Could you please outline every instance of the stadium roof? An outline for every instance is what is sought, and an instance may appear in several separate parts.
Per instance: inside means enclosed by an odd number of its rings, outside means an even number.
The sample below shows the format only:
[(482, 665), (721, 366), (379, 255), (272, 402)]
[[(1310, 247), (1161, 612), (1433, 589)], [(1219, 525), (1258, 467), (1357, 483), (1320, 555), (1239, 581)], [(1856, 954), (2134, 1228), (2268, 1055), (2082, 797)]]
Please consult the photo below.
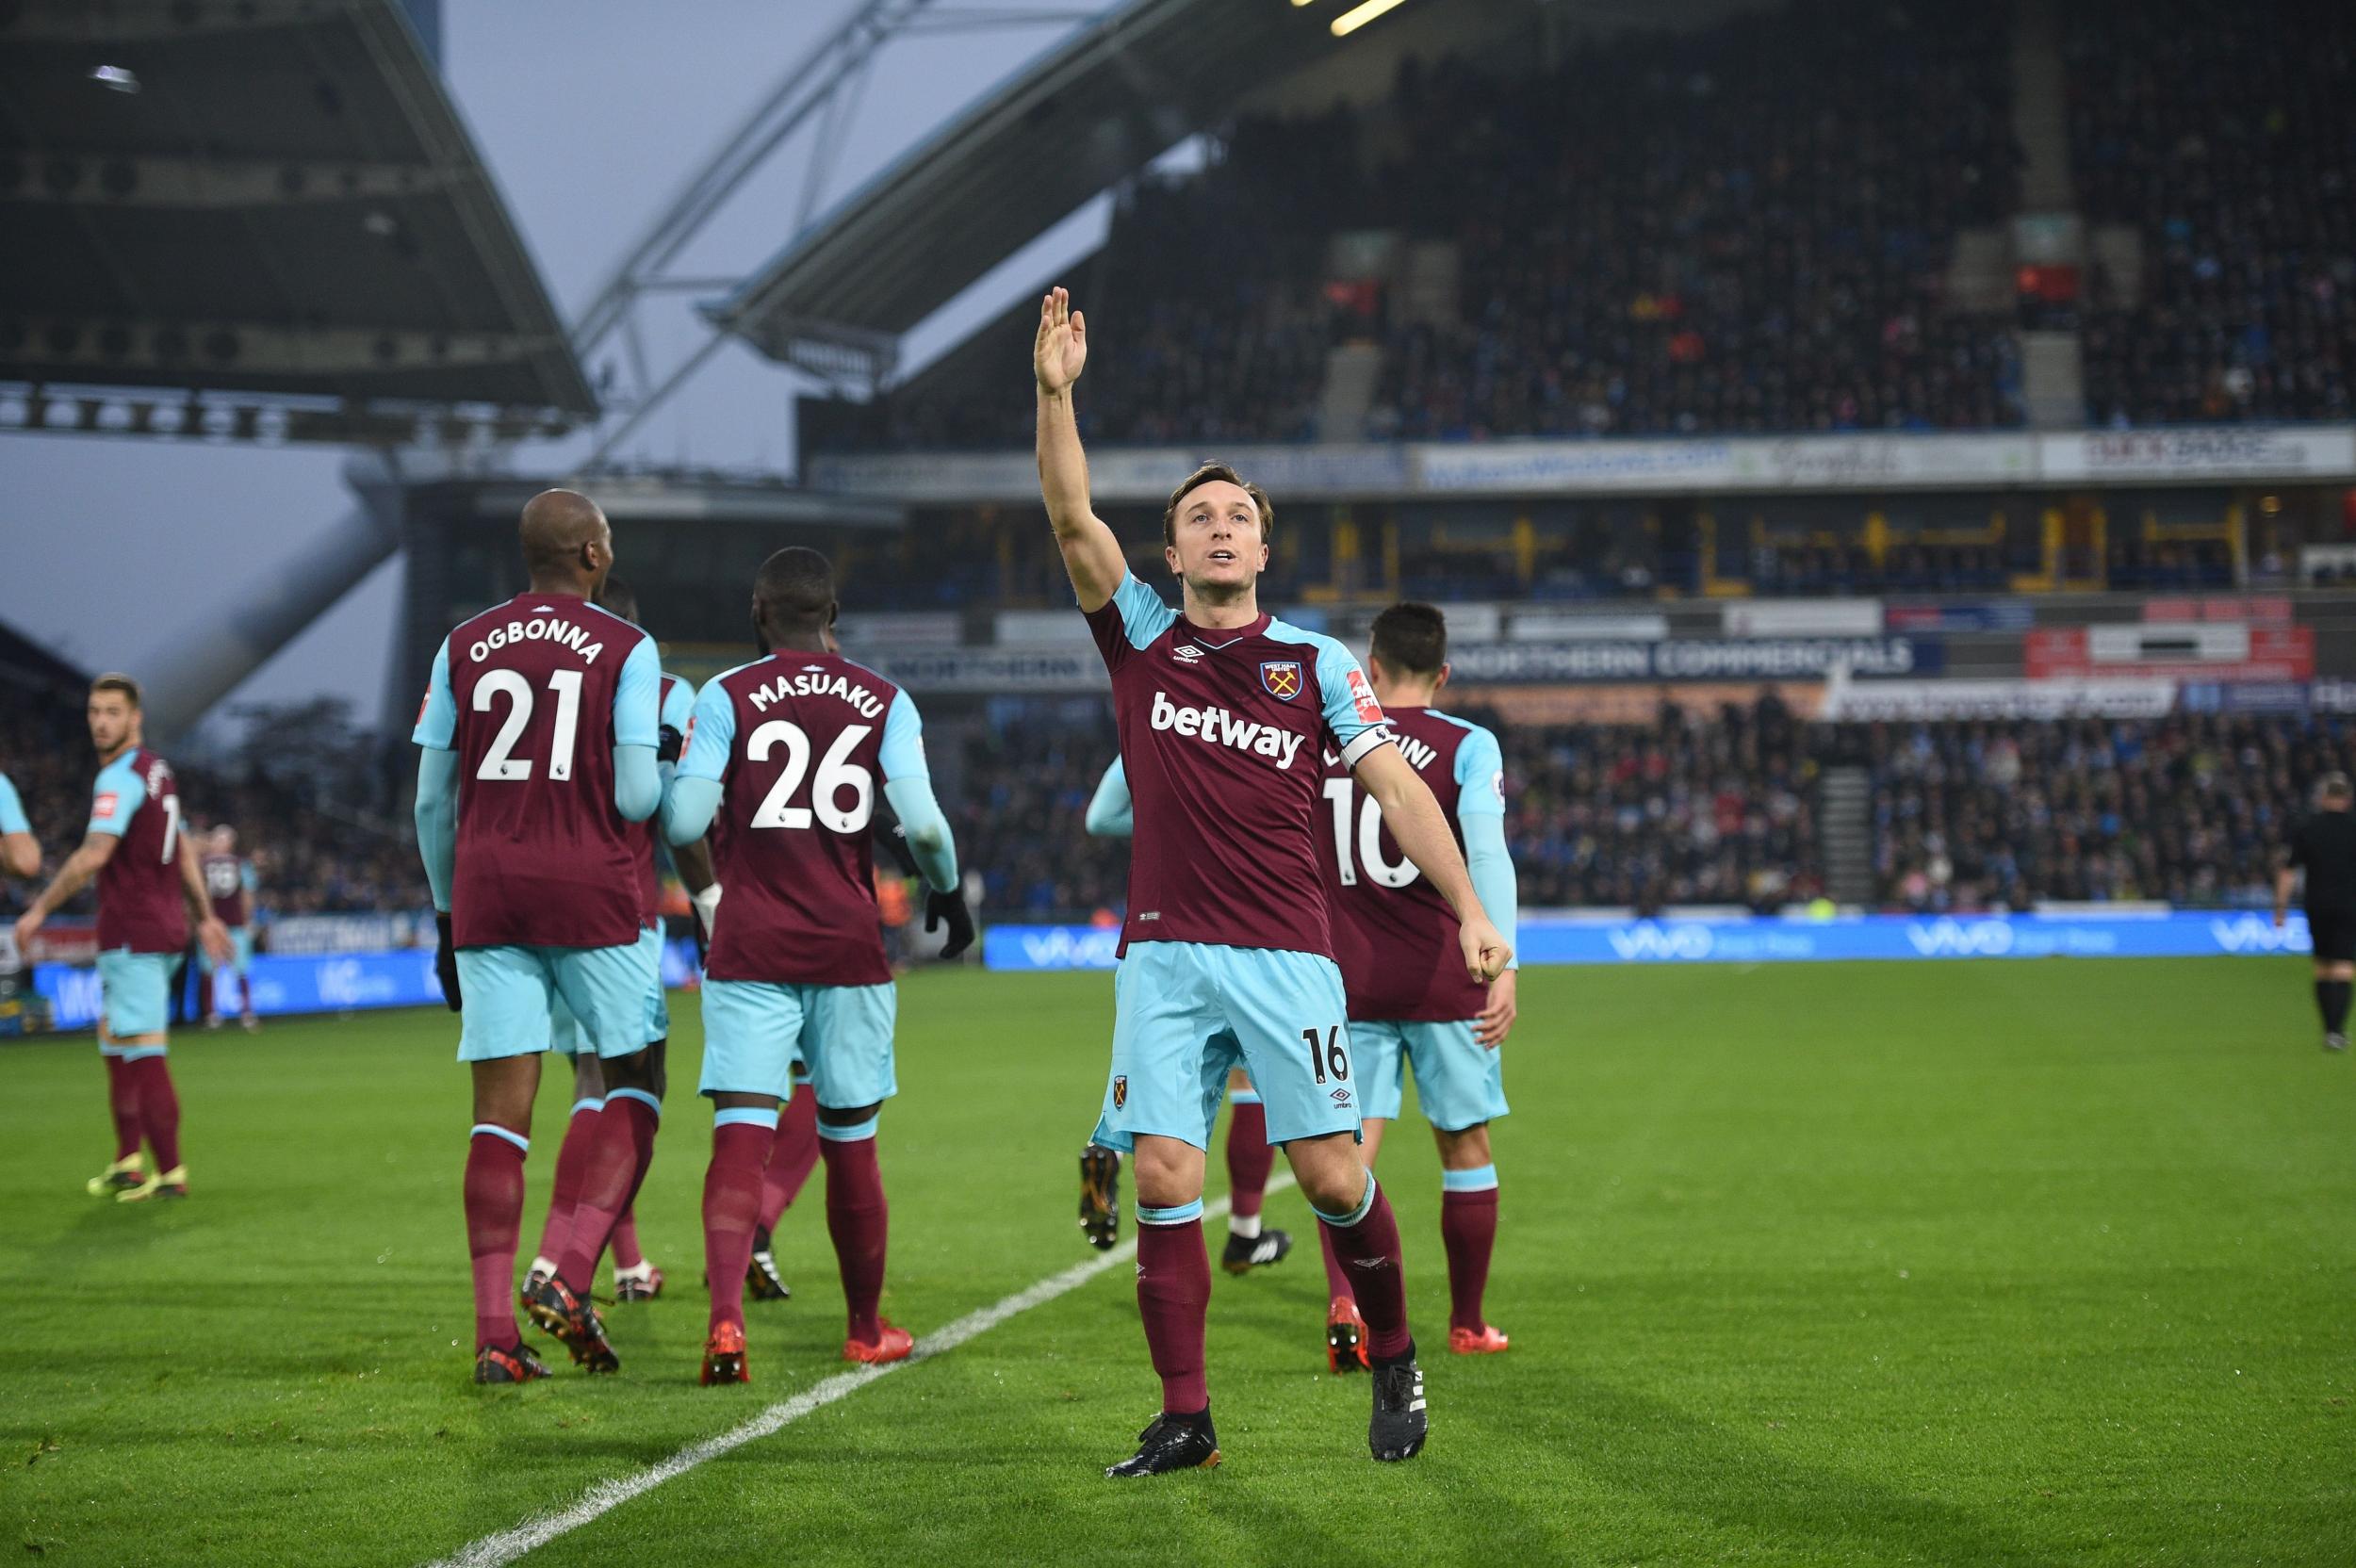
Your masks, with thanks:
[(1129, 0), (1029, 66), (873, 180), (709, 314), (776, 359), (795, 357), (814, 345), (871, 351), (889, 343), (1055, 222), (1190, 136), (1223, 121), (1258, 92), (1344, 50), (1385, 54), (1406, 24), (1456, 44), (1533, 19), (1534, 0), (1425, 0), (1343, 40), (1332, 36), (1335, 6), (1269, 0)]
[(434, 69), (394, 0), (21, 0), (0, 6), (0, 379), (53, 387), (161, 388), (306, 400), (285, 429), (293, 438), (400, 439), (414, 432), (419, 405), (475, 404), (557, 425), (597, 408), (544, 286)]

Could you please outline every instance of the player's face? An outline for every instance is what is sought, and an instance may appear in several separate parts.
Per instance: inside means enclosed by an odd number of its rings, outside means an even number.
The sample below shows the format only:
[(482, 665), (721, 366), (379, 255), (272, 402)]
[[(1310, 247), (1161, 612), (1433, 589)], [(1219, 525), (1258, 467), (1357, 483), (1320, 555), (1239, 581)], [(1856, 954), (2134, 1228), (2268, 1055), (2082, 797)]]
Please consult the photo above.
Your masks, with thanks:
[(1266, 567), (1268, 555), (1254, 501), (1243, 487), (1222, 481), (1209, 481), (1183, 498), (1172, 522), (1173, 543), (1165, 549), (1170, 567), (1191, 590), (1232, 593), (1251, 586)]
[(87, 716), (93, 745), (102, 754), (117, 750), (134, 738), (139, 713), (123, 693), (108, 691), (92, 694), (89, 699)]
[(236, 833), (233, 827), (224, 825), (216, 828), (212, 836), (212, 845), (215, 852), (221, 854), (233, 853), (236, 845)]

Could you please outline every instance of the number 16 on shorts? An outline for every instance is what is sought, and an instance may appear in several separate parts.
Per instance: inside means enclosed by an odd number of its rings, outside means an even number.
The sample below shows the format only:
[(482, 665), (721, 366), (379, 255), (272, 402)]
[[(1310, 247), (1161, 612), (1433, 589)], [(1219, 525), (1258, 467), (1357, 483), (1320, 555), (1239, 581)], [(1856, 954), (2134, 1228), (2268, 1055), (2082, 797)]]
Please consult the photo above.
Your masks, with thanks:
[(1321, 1030), (1313, 1026), (1301, 1030), (1301, 1037), (1307, 1050), (1316, 1083), (1321, 1086), (1329, 1083), (1347, 1084), (1350, 1078), (1349, 1048), (1345, 1027), (1337, 1023)]

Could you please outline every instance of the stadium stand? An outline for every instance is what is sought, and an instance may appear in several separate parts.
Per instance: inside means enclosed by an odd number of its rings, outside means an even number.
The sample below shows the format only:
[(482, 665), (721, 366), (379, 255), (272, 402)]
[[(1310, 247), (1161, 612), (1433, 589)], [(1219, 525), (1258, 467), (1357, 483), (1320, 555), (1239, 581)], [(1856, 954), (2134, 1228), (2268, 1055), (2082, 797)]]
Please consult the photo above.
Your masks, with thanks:
[[(1104, 253), (1086, 269), (1103, 345), (1081, 412), (1085, 436), (1114, 442), (1334, 439), (1317, 421), (1329, 346), (1354, 339), (1383, 345), (1385, 368), (1368, 432), (1404, 437), (1998, 427), (2020, 422), (2008, 337), (1991, 322), (1947, 313), (1941, 290), (1956, 230), (2009, 213), (2016, 186), (2004, 34), (1980, 13), (1880, 10), (1837, 0), (1732, 19), (1696, 35), (1632, 34), (1583, 44), (1555, 70), (1510, 75), (1453, 59), (1402, 68), (1391, 98), (1369, 107), (1238, 119), (1208, 166), (1191, 177), (1141, 179), (1118, 210)], [(805, 441), (836, 449), (1025, 445), (1029, 410), (996, 380), (962, 366), (875, 404), (809, 404)], [(1422, 300), (1411, 278), (1351, 276), (1350, 237), (1438, 247), (1460, 281), (1452, 299)], [(1023, 333), (1019, 310), (985, 336)]]
[(2326, 2), (2244, 7), (2214, 0), (2169, 0), (2133, 6), (2105, 1), (2064, 8), (2072, 163), (2082, 204), (2090, 219), (2132, 225), (2141, 237), (2140, 286), (2097, 268), (2084, 334), (2088, 418), (2098, 424), (2347, 418), (2356, 367), (2356, 13)]

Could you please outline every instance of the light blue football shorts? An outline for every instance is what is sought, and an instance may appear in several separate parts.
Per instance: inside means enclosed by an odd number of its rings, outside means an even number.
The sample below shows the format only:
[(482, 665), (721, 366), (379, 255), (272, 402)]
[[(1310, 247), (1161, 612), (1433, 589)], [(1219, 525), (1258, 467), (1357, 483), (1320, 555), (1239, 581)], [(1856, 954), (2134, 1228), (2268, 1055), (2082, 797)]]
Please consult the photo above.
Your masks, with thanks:
[(233, 958), (226, 966), (216, 966), (209, 953), (200, 947), (199, 952), (203, 973), (211, 975), (223, 967), (232, 974), (243, 974), (251, 968), (255, 944), (254, 929), (250, 925), (228, 928), (233, 949)]
[(1109, 1079), (1094, 1142), (1128, 1151), (1138, 1133), (1171, 1136), (1206, 1150), (1231, 1066), (1244, 1065), (1266, 1109), (1268, 1140), (1276, 1143), (1361, 1129), (1343, 979), (1332, 958), (1309, 953), (1187, 942), (1133, 942), (1115, 973), (1116, 1019)]
[(1476, 1041), (1473, 1021), (1351, 1021), (1352, 1051), (1362, 1078), (1365, 1117), (1391, 1120), (1401, 1114), (1405, 1076), (1412, 1068), (1421, 1110), (1432, 1127), (1456, 1133), (1507, 1116), (1509, 1109), (1502, 1087), (1501, 1050), (1483, 1047)]
[(646, 1047), (647, 972), (643, 942), (612, 947), (589, 949), (515, 945), (459, 949), (456, 956), (463, 1004), (460, 1061), (490, 1060), (541, 1052), (550, 1047), (558, 1002), (569, 1011), (581, 1039), (601, 1057), (630, 1056)]
[(896, 987), (889, 982), (865, 987), (706, 979), (700, 993), (706, 1041), (698, 1092), (775, 1095), (781, 1102), (791, 1098), (799, 1062), (821, 1107), (849, 1111), (896, 1095), (894, 1043)]
[[(109, 1040), (166, 1033), (169, 1027), (171, 981), (177, 954), (140, 953), (125, 948), (101, 952), (96, 961), (102, 998), (101, 1016)], [(102, 1054), (131, 1057), (163, 1054), (161, 1044), (127, 1048), (102, 1042)]]
[[(661, 928), (643, 929), (637, 947), (646, 970), (647, 980), (643, 1043), (649, 1044), (667, 1039), (670, 1029), (670, 1013), (662, 977), (662, 959), (664, 939)], [(551, 1008), (550, 1049), (568, 1057), (577, 1056), (582, 1048), (579, 1024), (560, 994)]]

